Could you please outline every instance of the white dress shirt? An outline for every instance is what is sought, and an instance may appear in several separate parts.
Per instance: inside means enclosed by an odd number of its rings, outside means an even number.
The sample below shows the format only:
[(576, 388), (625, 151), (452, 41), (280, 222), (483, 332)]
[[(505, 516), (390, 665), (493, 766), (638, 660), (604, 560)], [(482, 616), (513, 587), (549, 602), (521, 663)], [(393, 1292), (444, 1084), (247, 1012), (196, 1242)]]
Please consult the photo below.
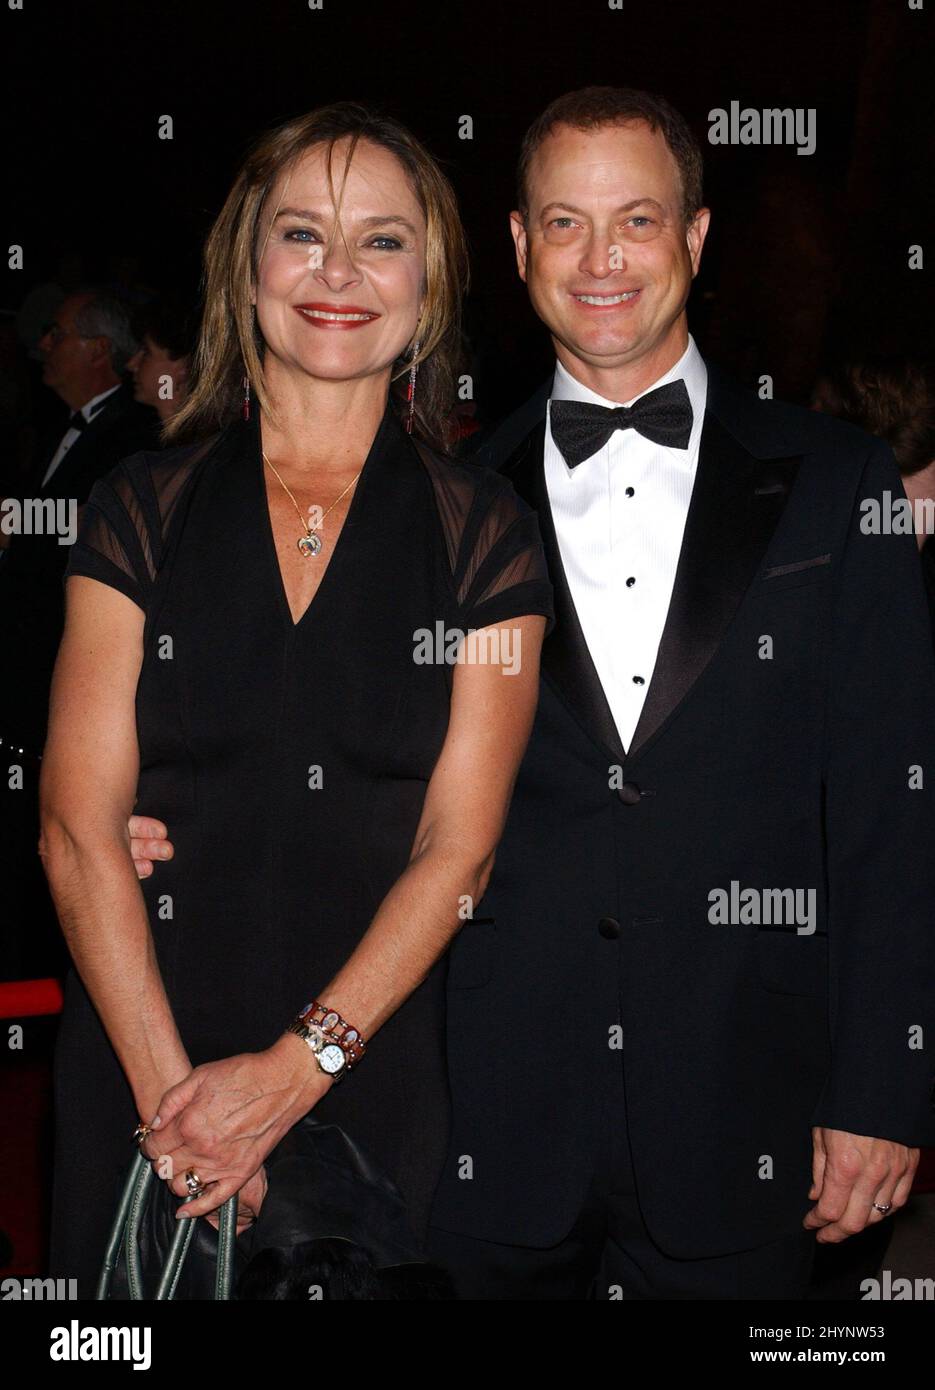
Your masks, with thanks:
[[(56, 452), (50, 462), (40, 485), (44, 487), (57, 469), (68, 451), (80, 436), (81, 431), (69, 426), (64, 434)], [(88, 422), (96, 415), (102, 402), (120, 388), (119, 383), (91, 399), (81, 407), (80, 412)]]
[[(600, 451), (569, 469), (551, 434), (551, 401), (546, 425), (544, 463), (546, 485), (562, 563), (580, 624), (624, 748), (630, 747), (653, 672), (671, 597), (696, 470), (707, 394), (707, 370), (692, 337), (680, 361), (639, 395), (681, 378), (685, 383), (694, 417), (687, 449), (661, 446), (630, 429), (615, 431)], [(576, 380), (560, 363), (556, 363), (551, 399), (579, 400), (607, 407), (634, 404), (607, 400)]]

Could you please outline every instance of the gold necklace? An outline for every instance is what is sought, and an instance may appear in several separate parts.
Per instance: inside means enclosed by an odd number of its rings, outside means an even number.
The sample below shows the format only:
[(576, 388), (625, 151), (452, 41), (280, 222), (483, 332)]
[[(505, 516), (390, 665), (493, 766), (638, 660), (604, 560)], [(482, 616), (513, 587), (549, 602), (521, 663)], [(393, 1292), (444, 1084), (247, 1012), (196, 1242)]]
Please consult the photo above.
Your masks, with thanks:
[(267, 463), (290, 498), (306, 533), (297, 540), (297, 549), (307, 558), (318, 554), (322, 547), (322, 541), (317, 532), (330, 512), (354, 485), (361, 475), (362, 469), (332, 503), (323, 514), (321, 520), (316, 527), (310, 527), (304, 518), (294, 496), (265, 453), (261, 450), (263, 459)]

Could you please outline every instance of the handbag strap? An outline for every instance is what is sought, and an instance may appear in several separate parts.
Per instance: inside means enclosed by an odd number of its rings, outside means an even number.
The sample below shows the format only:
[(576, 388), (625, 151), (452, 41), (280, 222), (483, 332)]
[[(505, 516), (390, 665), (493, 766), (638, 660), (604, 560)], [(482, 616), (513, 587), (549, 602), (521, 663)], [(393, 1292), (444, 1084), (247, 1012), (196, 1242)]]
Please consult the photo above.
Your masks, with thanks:
[(143, 1169), (152, 1170), (144, 1155), (138, 1153), (135, 1157), (119, 1200), (117, 1209), (108, 1239), (101, 1271), (95, 1293), (95, 1301), (103, 1301), (108, 1298), (114, 1271), (128, 1220), (131, 1202)]
[(218, 1241), (218, 1256), (215, 1286), (215, 1301), (229, 1301), (231, 1297), (236, 1230), (237, 1198), (236, 1193), (232, 1198), (228, 1199), (220, 1209)]
[[(138, 1151), (127, 1177), (108, 1239), (95, 1297), (98, 1302), (109, 1298), (115, 1268), (122, 1248), (125, 1259), (130, 1300), (140, 1301), (144, 1299), (138, 1240), (139, 1227), (153, 1175), (152, 1162)], [(215, 1280), (215, 1300), (230, 1301), (231, 1295), (236, 1235), (237, 1194), (233, 1194), (221, 1207), (219, 1217), (218, 1250)], [(176, 1220), (176, 1228), (155, 1295), (155, 1300), (173, 1300), (194, 1231), (195, 1219)]]
[[(162, 1301), (174, 1299), (176, 1288), (189, 1247), (194, 1234), (195, 1219), (175, 1220), (175, 1229), (166, 1260), (155, 1294), (155, 1300)], [(138, 1257), (138, 1245), (128, 1222), (126, 1241), (129, 1267), (129, 1256), (131, 1248)], [(143, 1296), (141, 1286), (139, 1292), (130, 1296), (142, 1300)]]

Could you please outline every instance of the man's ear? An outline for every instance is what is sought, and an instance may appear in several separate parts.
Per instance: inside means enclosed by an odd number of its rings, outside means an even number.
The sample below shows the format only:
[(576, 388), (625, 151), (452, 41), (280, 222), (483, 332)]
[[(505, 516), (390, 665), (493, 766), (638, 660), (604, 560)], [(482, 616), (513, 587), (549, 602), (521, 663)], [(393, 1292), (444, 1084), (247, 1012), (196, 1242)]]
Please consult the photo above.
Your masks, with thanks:
[(90, 340), (93, 344), (90, 354), (91, 361), (96, 364), (109, 363), (112, 361), (112, 347), (110, 339), (102, 335)]
[(510, 215), (510, 227), (514, 242), (518, 272), (521, 279), (526, 282), (527, 240), (527, 233), (525, 220), (520, 212), (514, 210)]
[(710, 209), (702, 208), (696, 214), (686, 231), (686, 239), (692, 264), (692, 274), (693, 278), (697, 275), (700, 265), (702, 250), (710, 222)]

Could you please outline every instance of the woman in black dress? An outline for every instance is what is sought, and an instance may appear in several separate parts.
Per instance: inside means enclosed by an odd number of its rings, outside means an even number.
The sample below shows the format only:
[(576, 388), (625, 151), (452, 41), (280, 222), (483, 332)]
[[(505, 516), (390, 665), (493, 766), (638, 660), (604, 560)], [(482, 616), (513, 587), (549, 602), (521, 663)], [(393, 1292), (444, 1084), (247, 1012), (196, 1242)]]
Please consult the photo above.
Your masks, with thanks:
[[(404, 129), (345, 103), (295, 120), (258, 141), (240, 173), (206, 245), (205, 308), (194, 392), (166, 430), (173, 448), (130, 456), (94, 487), (68, 567), (66, 627), (55, 675), (41, 789), (44, 863), (72, 957), (55, 1060), (56, 1143), (51, 1273), (79, 1279), (79, 1296), (91, 1297), (134, 1127), (161, 1119), (142, 1146), (177, 1195), (202, 1189), (185, 1214), (209, 1214), (237, 1191), (242, 1225), (265, 1194), (264, 1158), (306, 1112), (339, 1125), (396, 1181), (421, 1240), (446, 1145), (448, 1096), (444, 1058), (444, 950), (483, 893), (536, 704), (539, 650), (552, 605), (535, 516), (498, 475), (450, 460), (436, 447), (450, 403), (464, 244), (452, 191), (428, 155)], [(176, 855), (141, 885), (135, 873), (126, 822), (135, 805), (170, 824)], [(286, 1029), (312, 998), (339, 1017), (315, 1046)], [(346, 1029), (369, 1044), (357, 1061)]]

